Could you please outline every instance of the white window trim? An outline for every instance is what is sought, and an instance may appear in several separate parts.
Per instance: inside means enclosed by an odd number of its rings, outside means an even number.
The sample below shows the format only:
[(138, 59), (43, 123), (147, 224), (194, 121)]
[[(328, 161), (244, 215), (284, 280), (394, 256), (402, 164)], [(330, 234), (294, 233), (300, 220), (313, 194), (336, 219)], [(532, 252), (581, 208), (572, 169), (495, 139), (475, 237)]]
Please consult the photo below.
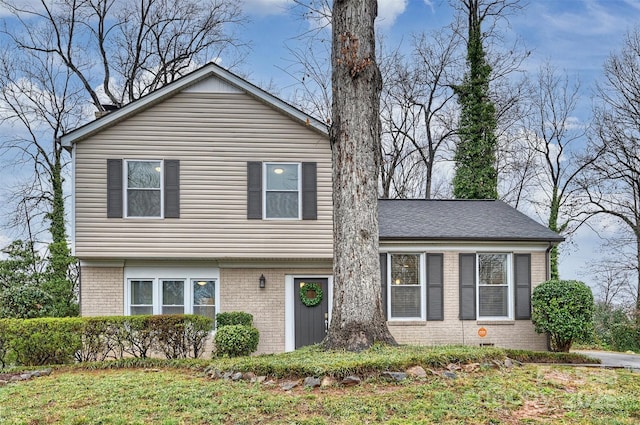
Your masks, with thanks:
[[(125, 159), (123, 169), (123, 200), (124, 218), (131, 219), (164, 219), (164, 160), (158, 159)], [(160, 216), (129, 216), (128, 211), (128, 164), (131, 162), (160, 162), (160, 185), (159, 189), (160, 193)]]
[[(476, 269), (475, 273), (476, 277), (476, 313), (477, 320), (488, 321), (509, 321), (514, 320), (514, 292), (513, 261), (513, 253), (509, 252), (491, 251), (487, 251), (485, 252), (476, 252)], [(506, 273), (507, 277), (507, 289), (508, 287), (507, 296), (508, 303), (507, 312), (508, 312), (507, 316), (480, 316), (480, 271), (479, 273), (480, 262), (479, 255), (496, 254), (506, 255), (507, 267)]]
[[(302, 214), (302, 167), (300, 162), (263, 162), (262, 177), (263, 184), (262, 193), (262, 216), (264, 220), (273, 220), (277, 221), (290, 220), (301, 220)], [(298, 177), (297, 185), (298, 203), (298, 213), (297, 217), (268, 217), (266, 209), (267, 199), (266, 201), (268, 191), (267, 188), (267, 181), (268, 177), (267, 172), (268, 165), (296, 165)], [(287, 192), (294, 192), (291, 190)]]
[(192, 280), (209, 280), (215, 282), (214, 292), (215, 300), (215, 308), (216, 314), (221, 312), (220, 285), (220, 273), (218, 268), (198, 267), (189, 268), (166, 266), (137, 266), (133, 267), (125, 267), (124, 286), (124, 299), (123, 314), (127, 316), (131, 315), (131, 301), (130, 280), (149, 280), (153, 282), (152, 296), (153, 304), (153, 315), (161, 314), (162, 308), (161, 285), (161, 280), (181, 280), (185, 282), (185, 291), (184, 295), (185, 305), (185, 314), (193, 314), (193, 295)]
[[(387, 320), (390, 322), (401, 322), (422, 321), (426, 321), (426, 254), (423, 252), (393, 252), (387, 254), (387, 283), (386, 287), (387, 299)], [(394, 255), (419, 255), (419, 268), (420, 290), (420, 317), (393, 317), (392, 312), (391, 303), (392, 299), (391, 295), (392, 281), (391, 258)]]

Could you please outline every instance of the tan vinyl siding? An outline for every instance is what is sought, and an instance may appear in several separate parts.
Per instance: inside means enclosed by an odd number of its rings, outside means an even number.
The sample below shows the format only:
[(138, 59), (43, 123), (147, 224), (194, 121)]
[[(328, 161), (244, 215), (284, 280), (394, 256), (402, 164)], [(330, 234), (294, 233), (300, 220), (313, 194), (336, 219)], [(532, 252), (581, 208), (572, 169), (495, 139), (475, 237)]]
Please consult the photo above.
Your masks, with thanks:
[[(331, 152), (327, 138), (245, 94), (223, 93), (181, 93), (173, 97), (76, 144), (75, 248), (77, 256), (84, 259), (96, 258), (332, 258)], [(180, 219), (106, 219), (106, 162), (106, 158), (139, 159), (180, 159)], [(318, 162), (318, 221), (297, 220), (275, 221), (246, 219), (246, 161)]]

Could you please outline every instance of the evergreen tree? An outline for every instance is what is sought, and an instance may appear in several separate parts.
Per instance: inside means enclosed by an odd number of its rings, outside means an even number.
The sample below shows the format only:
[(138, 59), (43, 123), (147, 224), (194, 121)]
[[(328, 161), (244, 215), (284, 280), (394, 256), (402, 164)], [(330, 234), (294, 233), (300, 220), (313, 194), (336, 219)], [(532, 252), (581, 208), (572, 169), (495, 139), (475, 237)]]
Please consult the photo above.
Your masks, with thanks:
[(496, 126), (495, 106), (489, 97), (489, 81), (492, 68), (487, 62), (483, 46), (483, 40), (481, 28), (482, 19), (480, 14), (478, 0), (470, 0), (465, 3), (468, 13), (467, 61), (468, 69), (462, 84), (454, 87), (461, 108), (458, 133), (459, 140), (454, 158), (456, 165), (456, 173), (453, 180), (454, 197), (460, 199), (494, 199), (498, 198), (497, 189), (496, 150), (497, 139), (495, 134)]

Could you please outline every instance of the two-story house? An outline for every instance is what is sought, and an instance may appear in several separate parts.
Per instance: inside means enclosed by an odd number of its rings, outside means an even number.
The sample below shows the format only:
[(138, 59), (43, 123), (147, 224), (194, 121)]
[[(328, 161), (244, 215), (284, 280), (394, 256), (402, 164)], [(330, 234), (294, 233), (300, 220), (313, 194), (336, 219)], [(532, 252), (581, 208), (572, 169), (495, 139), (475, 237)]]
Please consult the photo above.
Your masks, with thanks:
[[(332, 243), (331, 153), (326, 125), (215, 64), (209, 64), (158, 90), (65, 135), (62, 141), (73, 157), (72, 253), (80, 260), (80, 303), (83, 316), (110, 315), (192, 313), (213, 316), (218, 312), (242, 310), (251, 313), (260, 332), (259, 352), (279, 352), (321, 341), (330, 316), (332, 296)], [(545, 337), (534, 333), (530, 319), (531, 288), (547, 278), (548, 249), (562, 238), (500, 201), (404, 201), (380, 200), (380, 222), (382, 293), (391, 330), (399, 342), (423, 344), (460, 343), (546, 349)], [(322, 298), (304, 289), (314, 283), (322, 287)], [(314, 297), (317, 305), (304, 304)]]

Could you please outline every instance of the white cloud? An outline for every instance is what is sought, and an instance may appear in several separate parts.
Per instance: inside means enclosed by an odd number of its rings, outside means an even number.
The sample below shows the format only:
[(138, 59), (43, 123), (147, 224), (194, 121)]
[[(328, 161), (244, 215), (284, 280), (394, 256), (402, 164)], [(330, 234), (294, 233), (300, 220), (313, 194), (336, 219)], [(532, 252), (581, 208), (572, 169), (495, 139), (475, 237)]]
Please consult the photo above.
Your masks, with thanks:
[(393, 26), (397, 17), (402, 14), (405, 10), (407, 5), (407, 0), (378, 0), (378, 17), (376, 21), (377, 25), (383, 27), (387, 28)]

